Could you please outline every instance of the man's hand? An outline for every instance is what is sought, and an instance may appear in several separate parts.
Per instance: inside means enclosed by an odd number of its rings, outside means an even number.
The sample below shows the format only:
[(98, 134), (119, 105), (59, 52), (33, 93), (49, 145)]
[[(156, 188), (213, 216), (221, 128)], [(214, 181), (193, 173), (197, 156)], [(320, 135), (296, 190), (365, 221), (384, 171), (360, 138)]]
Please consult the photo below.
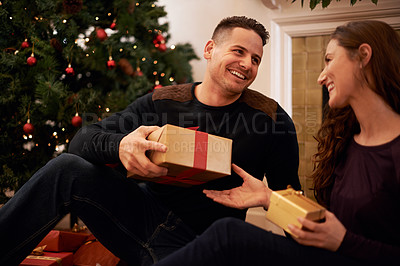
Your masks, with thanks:
[(346, 233), (346, 229), (340, 221), (336, 217), (332, 212), (326, 211), (325, 216), (325, 222), (321, 223), (317, 223), (301, 217), (298, 218), (298, 220), (306, 230), (303, 230), (294, 225), (290, 224), (289, 223), (288, 228), (299, 238), (294, 238), (297, 242), (304, 245), (317, 247), (326, 249), (331, 251), (335, 251), (338, 249), (342, 242)]
[(149, 160), (145, 153), (148, 150), (153, 150), (162, 152), (166, 152), (167, 148), (165, 145), (157, 142), (147, 140), (148, 135), (159, 128), (158, 126), (141, 126), (123, 138), (120, 143), (119, 148), (119, 156), (120, 160), (126, 169), (131, 173), (146, 177), (151, 177), (164, 176), (168, 173), (168, 169), (164, 167), (160, 167), (153, 163)]
[(223, 205), (239, 209), (243, 209), (247, 208), (252, 207), (262, 206), (267, 209), (269, 207), (270, 197), (272, 191), (261, 181), (257, 179), (250, 175), (242, 169), (234, 164), (232, 164), (232, 168), (239, 176), (243, 178), (243, 182), (242, 186), (228, 190), (220, 191), (210, 190), (206, 190), (202, 191), (206, 194), (206, 196)]

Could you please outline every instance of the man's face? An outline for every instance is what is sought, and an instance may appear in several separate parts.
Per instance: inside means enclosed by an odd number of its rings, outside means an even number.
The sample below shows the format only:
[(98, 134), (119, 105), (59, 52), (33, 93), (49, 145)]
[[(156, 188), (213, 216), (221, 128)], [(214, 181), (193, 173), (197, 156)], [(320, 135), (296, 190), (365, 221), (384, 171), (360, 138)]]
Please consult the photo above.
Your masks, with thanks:
[(259, 65), (261, 62), (263, 51), (263, 46), (261, 37), (254, 31), (241, 28), (234, 28), (215, 41), (213, 39), (206, 44), (204, 56), (208, 61), (207, 70), (212, 81), (214, 87), (222, 92), (231, 95), (239, 94), (253, 82), (256, 77)]

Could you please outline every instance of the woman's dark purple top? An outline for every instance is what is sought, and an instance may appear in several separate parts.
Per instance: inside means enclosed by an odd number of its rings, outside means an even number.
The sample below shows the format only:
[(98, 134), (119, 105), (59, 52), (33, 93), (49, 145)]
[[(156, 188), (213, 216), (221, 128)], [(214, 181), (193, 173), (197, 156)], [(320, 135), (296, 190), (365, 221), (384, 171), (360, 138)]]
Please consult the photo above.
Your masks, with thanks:
[(349, 146), (345, 156), (335, 169), (335, 181), (331, 196), (330, 209), (343, 224), (346, 228), (347, 232), (338, 252), (349, 256), (376, 262), (389, 261), (400, 261), (400, 135), (398, 137), (386, 144), (375, 146), (363, 146), (358, 144), (353, 140)]

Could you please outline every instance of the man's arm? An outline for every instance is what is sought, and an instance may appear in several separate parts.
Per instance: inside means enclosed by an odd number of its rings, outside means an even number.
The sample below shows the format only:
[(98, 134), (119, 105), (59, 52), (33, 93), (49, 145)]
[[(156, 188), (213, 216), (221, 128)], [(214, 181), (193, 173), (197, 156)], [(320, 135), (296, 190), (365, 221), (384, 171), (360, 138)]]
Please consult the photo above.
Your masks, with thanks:
[(269, 188), (273, 190), (279, 190), (286, 189), (288, 185), (292, 186), (294, 190), (300, 190), (301, 188), (298, 175), (299, 159), (299, 151), (296, 132), (294, 124), (292, 120), (282, 108), (278, 105), (276, 113), (277, 114), (275, 123), (273, 123), (271, 135), (271, 149), (267, 151), (266, 166), (267, 166), (265, 170)]
[(203, 190), (203, 192), (206, 196), (219, 203), (226, 206), (239, 209), (246, 209), (252, 207), (257, 207), (261, 206), (268, 210), (270, 202), (270, 198), (272, 191), (264, 183), (264, 182), (252, 176), (236, 165), (232, 163), (232, 168), (243, 180), (243, 184), (239, 187), (227, 190), (220, 191), (214, 190)]
[(120, 162), (119, 153), (119, 148), (121, 140), (132, 131), (136, 130), (139, 126), (143, 124), (142, 119), (142, 113), (148, 113), (153, 111), (153, 104), (151, 99), (151, 95), (145, 95), (131, 104), (124, 110), (108, 117), (99, 122), (83, 127), (76, 133), (69, 146), (69, 152), (80, 156), (93, 163), (106, 164), (111, 164)]

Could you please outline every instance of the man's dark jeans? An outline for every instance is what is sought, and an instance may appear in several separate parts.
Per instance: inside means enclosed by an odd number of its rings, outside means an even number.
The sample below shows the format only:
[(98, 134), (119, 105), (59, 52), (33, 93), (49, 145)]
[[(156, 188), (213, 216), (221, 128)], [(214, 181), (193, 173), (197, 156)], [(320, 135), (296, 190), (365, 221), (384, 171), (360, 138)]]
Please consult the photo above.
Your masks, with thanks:
[(95, 165), (73, 154), (62, 154), (48, 163), (31, 177), (29, 181), (0, 209), (0, 265), (16, 265), (26, 257), (46, 235), (67, 213), (72, 212), (81, 218), (98, 240), (117, 256), (132, 265), (150, 265), (183, 246), (190, 241), (195, 238), (195, 233), (176, 216), (151, 195), (144, 184), (139, 185), (133, 180), (128, 178), (111, 168), (101, 165)]

